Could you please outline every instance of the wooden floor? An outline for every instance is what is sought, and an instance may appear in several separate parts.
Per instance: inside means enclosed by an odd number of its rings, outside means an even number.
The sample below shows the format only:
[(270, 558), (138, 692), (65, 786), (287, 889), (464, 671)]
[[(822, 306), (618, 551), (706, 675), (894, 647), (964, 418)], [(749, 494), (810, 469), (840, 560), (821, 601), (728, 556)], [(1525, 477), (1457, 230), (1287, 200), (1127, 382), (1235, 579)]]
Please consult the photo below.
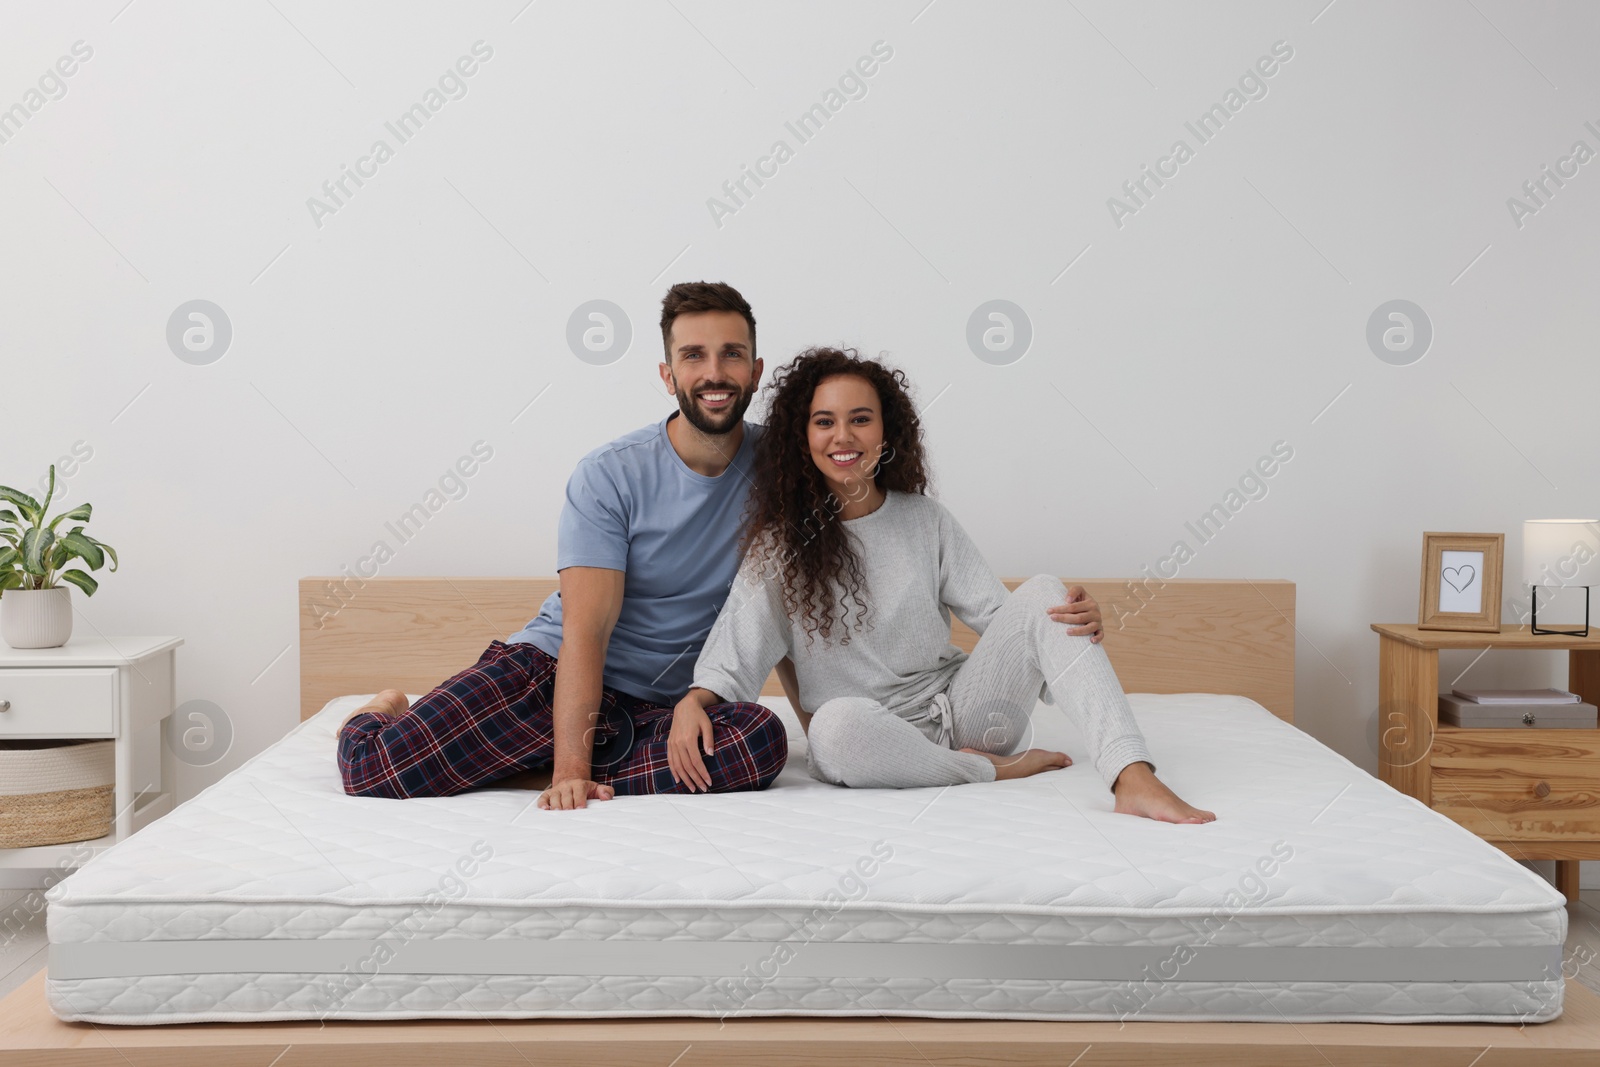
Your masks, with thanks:
[(434, 1067), (440, 1063), (472, 1067), (602, 1067), (610, 1064), (661, 1067), (744, 1067), (822, 1063), (908, 1067), (1046, 1065), (1053, 1067), (1189, 1067), (1223, 1063), (1233, 1067), (1495, 1067), (1529, 1064), (1593, 1067), (1600, 1062), (1600, 994), (1569, 980), (1564, 1013), (1554, 1022), (1528, 1026), (1481, 1024), (1052, 1023), (883, 1019), (650, 1020), (211, 1024), (135, 1027), (62, 1023), (50, 1013), (44, 999), (44, 975), (40, 972), (0, 1003), (0, 1067), (67, 1065), (74, 1067), (322, 1067)]

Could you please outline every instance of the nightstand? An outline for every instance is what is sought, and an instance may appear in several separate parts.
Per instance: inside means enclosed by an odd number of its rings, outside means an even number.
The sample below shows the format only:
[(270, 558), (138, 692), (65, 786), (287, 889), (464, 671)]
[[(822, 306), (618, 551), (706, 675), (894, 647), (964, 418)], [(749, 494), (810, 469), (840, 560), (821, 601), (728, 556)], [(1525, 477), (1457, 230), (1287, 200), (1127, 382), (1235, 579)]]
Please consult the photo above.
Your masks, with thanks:
[(165, 721), (174, 711), (175, 650), (184, 642), (176, 637), (74, 638), (63, 647), (47, 649), (12, 649), (0, 643), (0, 739), (83, 738), (114, 739), (115, 780), (112, 833), (87, 842), (0, 850), (0, 868), (75, 868), (172, 809), (174, 794), (171, 758), (163, 739)]
[(1442, 649), (1504, 649), (1567, 650), (1570, 658), (1567, 688), (1589, 703), (1600, 701), (1600, 630), (1585, 638), (1566, 635), (1532, 636), (1527, 626), (1507, 627), (1499, 634), (1420, 630), (1413, 624), (1371, 624), (1379, 638), (1379, 771), (1382, 781), (1434, 808), (1519, 860), (1557, 860), (1557, 888), (1573, 903), (1579, 898), (1579, 861), (1600, 859), (1600, 729), (1462, 728), (1438, 724), (1438, 652)]

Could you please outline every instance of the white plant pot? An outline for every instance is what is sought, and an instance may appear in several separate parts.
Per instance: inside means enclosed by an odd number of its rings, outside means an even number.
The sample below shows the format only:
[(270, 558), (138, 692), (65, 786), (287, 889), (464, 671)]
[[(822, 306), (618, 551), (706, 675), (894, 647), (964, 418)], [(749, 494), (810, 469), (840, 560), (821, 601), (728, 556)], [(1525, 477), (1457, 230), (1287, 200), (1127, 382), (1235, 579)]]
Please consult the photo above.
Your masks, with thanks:
[(17, 649), (52, 648), (64, 645), (71, 636), (73, 620), (69, 586), (43, 590), (10, 589), (0, 596), (0, 635), (8, 646)]

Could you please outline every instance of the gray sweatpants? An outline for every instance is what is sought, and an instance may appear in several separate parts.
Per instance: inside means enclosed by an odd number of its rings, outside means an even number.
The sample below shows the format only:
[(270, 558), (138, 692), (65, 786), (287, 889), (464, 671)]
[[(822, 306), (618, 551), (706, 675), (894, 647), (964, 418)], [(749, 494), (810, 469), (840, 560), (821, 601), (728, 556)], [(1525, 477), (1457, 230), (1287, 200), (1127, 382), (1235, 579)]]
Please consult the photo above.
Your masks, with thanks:
[(1009, 753), (1026, 735), (1042, 686), (1081, 728), (1097, 771), (1109, 787), (1126, 765), (1143, 759), (1154, 766), (1124, 693), (1102, 646), (1069, 633), (1069, 625), (1052, 620), (1046, 609), (1066, 602), (1066, 590), (1058, 578), (1040, 574), (1013, 590), (947, 688), (928, 705), (903, 718), (872, 699), (841, 696), (818, 707), (808, 728), (808, 759), (812, 776), (840, 786), (901, 788), (937, 786), (995, 780), (996, 767), (980, 755), (956, 751), (968, 747), (995, 754)]

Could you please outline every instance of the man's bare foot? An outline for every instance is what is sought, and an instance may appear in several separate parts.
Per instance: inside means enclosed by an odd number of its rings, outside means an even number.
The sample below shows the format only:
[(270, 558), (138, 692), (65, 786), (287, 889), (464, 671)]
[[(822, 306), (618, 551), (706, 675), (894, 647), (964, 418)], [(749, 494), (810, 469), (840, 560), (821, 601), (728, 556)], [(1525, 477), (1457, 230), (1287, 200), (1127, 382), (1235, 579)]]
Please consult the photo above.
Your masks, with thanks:
[(390, 688), (381, 691), (374, 697), (373, 704), (387, 704), (392, 714), (398, 715), (406, 713), (409, 709), (410, 703), (405, 694), (399, 690)]
[(1129, 765), (1122, 770), (1112, 788), (1116, 798), (1114, 811), (1171, 823), (1196, 824), (1214, 821), (1216, 817), (1213, 812), (1193, 807), (1182, 800), (1157, 778), (1148, 764), (1141, 761)]
[(404, 693), (396, 689), (385, 689), (376, 694), (370, 702), (348, 715), (342, 724), (341, 728), (357, 715), (365, 713), (372, 713), (392, 717), (397, 717), (406, 713), (409, 709), (409, 701)]
[(1071, 759), (1065, 753), (1039, 749), (1029, 749), (1022, 752), (1008, 755), (998, 755), (971, 748), (964, 748), (959, 751), (981, 756), (993, 763), (996, 769), (996, 780), (1008, 780), (1028, 777), (1045, 771), (1063, 768), (1071, 764)]

